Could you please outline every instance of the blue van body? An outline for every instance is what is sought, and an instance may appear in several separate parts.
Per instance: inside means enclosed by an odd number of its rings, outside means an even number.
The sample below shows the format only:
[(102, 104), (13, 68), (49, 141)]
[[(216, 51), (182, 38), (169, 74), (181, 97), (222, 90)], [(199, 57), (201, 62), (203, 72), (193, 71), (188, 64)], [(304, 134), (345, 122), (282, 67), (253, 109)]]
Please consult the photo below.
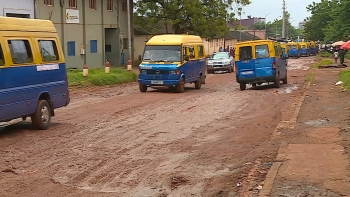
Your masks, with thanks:
[(289, 48), (288, 55), (290, 57), (295, 57), (299, 58), (300, 56), (300, 50), (299, 50), (296, 48), (291, 48), (290, 50)]
[(206, 68), (206, 63), (205, 59), (201, 59), (197, 60), (192, 60), (187, 62), (183, 64), (161, 63), (152, 63), (144, 64), (144, 63), (139, 66), (140, 72), (138, 80), (139, 83), (144, 85), (151, 86), (173, 86), (179, 84), (181, 79), (184, 78), (186, 83), (190, 83), (199, 80), (202, 74), (205, 74)]
[[(287, 61), (285, 57), (282, 52), (282, 48), (280, 47), (279, 43), (273, 41), (267, 40), (262, 40), (260, 41), (250, 41), (246, 42), (238, 43), (236, 47), (236, 51), (235, 60), (237, 72), (236, 73), (236, 80), (240, 85), (240, 89), (242, 90), (246, 89), (246, 84), (251, 84), (254, 86), (261, 84), (265, 82), (274, 82), (276, 87), (279, 87), (281, 79), (285, 85), (287, 82)], [(260, 52), (256, 51), (256, 46), (268, 45), (269, 55), (265, 57), (259, 58)], [(248, 50), (252, 55), (247, 58), (243, 58), (239, 53), (248, 52), (243, 50)]]
[[(37, 71), (37, 65), (2, 68), (0, 70), (0, 78), (2, 79), (0, 82), (0, 122), (8, 121), (17, 118), (31, 116), (35, 111), (40, 97), (45, 98), (49, 98), (52, 106), (52, 110), (58, 108), (68, 105), (70, 101), (65, 63), (55, 65), (60, 69)], [(38, 65), (39, 69), (40, 65)]]

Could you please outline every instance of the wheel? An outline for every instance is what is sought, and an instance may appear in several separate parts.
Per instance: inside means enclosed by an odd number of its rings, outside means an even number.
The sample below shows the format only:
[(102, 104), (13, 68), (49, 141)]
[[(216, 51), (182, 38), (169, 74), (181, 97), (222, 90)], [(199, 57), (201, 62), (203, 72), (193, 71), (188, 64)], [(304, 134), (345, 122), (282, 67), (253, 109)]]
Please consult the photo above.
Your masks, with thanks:
[(22, 120), (25, 121), (26, 121), (27, 117), (22, 117)]
[(139, 84), (139, 90), (142, 92), (146, 92), (147, 90), (147, 86), (142, 84)]
[(287, 84), (288, 82), (288, 75), (286, 73), (286, 76), (283, 80), (283, 84)]
[(240, 90), (242, 91), (246, 89), (246, 83), (242, 82), (240, 84)]
[(51, 108), (49, 104), (46, 100), (39, 100), (35, 113), (31, 115), (32, 124), (36, 129), (45, 130), (49, 127), (51, 119)]
[(200, 78), (196, 81), (195, 82), (195, 87), (196, 89), (200, 89), (202, 84), (202, 76), (200, 76)]
[(232, 73), (232, 69), (231, 66), (228, 70), (228, 73)]
[(203, 76), (202, 74), (201, 78), (201, 82), (202, 84), (206, 84), (206, 75)]
[(280, 86), (280, 80), (278, 75), (277, 77), (274, 81), (274, 84), (275, 88), (279, 88)]
[(176, 92), (181, 93), (183, 93), (185, 88), (185, 82), (184, 78), (182, 78), (179, 83), (179, 84), (176, 85)]

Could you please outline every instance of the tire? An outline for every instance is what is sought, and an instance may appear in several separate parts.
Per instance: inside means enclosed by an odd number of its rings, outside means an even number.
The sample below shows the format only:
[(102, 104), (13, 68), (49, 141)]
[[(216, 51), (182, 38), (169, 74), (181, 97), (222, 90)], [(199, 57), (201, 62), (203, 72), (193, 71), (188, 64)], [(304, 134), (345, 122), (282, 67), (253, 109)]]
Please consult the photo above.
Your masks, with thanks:
[(246, 83), (242, 82), (240, 84), (240, 90), (242, 91), (246, 89)]
[(147, 86), (142, 84), (139, 84), (139, 88), (140, 92), (147, 92)]
[(40, 130), (44, 130), (48, 129), (50, 124), (51, 118), (51, 107), (47, 101), (45, 100), (39, 100), (35, 113), (31, 115), (32, 124), (35, 128)]
[(202, 74), (199, 79), (196, 81), (195, 81), (194, 85), (195, 83), (195, 88), (198, 89), (200, 89), (202, 84)]
[(206, 75), (203, 76), (202, 74), (201, 78), (201, 82), (202, 84), (206, 84)]
[(232, 68), (230, 67), (228, 71), (228, 73), (232, 73)]
[(274, 86), (275, 88), (279, 88), (280, 86), (280, 80), (278, 75), (277, 77), (274, 81)]
[(288, 84), (288, 75), (286, 73), (286, 76), (283, 80), (283, 84)]
[(181, 93), (183, 93), (185, 88), (185, 82), (184, 78), (182, 78), (179, 83), (179, 84), (176, 85), (176, 92)]

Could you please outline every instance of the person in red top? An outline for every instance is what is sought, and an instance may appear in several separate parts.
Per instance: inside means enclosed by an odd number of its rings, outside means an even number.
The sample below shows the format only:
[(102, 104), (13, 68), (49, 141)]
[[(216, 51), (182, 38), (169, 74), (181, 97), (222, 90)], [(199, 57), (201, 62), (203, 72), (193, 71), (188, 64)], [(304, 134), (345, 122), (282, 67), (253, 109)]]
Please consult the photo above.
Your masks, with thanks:
[(233, 58), (235, 55), (235, 49), (231, 47), (230, 50), (230, 54)]

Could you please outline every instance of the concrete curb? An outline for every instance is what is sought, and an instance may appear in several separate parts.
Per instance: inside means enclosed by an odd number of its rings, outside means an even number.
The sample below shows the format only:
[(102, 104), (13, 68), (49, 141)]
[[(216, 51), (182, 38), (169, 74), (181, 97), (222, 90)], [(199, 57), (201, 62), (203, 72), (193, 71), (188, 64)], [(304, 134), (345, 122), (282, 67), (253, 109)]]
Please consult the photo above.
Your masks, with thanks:
[[(264, 196), (270, 196), (271, 190), (272, 192), (274, 182), (277, 176), (278, 172), (280, 168), (283, 164), (283, 162), (285, 159), (284, 149), (280, 147), (279, 152), (275, 160), (275, 161), (268, 172), (268, 173), (265, 180), (264, 179), (264, 184), (263, 189), (259, 192), (259, 196), (263, 197)], [(296, 105), (297, 106), (292, 116), (289, 121), (281, 121), (277, 126), (272, 135), (272, 139), (274, 139), (282, 134), (280, 130), (288, 128), (289, 129), (294, 129), (297, 121), (297, 118), (309, 89), (311, 82), (309, 82), (303, 85), (305, 91), (303, 94), (300, 98)], [(295, 104), (294, 102), (292, 105)]]

